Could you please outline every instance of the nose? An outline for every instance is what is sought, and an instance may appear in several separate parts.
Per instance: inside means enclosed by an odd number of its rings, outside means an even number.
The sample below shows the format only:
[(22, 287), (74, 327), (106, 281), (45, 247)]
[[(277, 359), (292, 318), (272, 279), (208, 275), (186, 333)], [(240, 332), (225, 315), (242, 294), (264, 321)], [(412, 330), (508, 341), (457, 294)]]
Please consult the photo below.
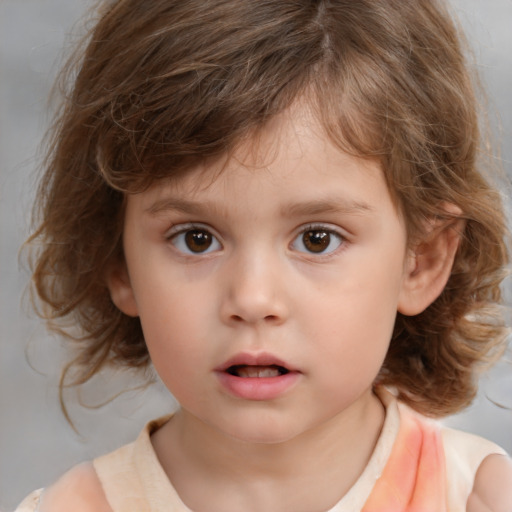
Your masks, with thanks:
[(226, 272), (225, 285), (221, 309), (221, 317), (224, 322), (230, 324), (265, 324), (280, 325), (287, 319), (289, 312), (285, 289), (286, 278), (276, 259), (254, 254), (248, 257), (241, 258), (231, 262)]

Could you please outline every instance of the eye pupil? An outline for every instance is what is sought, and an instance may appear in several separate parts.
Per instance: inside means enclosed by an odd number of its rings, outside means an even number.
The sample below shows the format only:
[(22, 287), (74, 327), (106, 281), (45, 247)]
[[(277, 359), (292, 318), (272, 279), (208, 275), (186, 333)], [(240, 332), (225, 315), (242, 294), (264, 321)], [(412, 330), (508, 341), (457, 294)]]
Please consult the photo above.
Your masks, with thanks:
[(316, 253), (322, 252), (327, 249), (330, 243), (330, 235), (327, 231), (314, 230), (304, 232), (303, 237), (303, 242), (305, 247), (310, 251)]
[(212, 236), (209, 232), (201, 230), (188, 230), (185, 235), (185, 241), (188, 248), (193, 252), (198, 253), (206, 251), (210, 247), (212, 243)]

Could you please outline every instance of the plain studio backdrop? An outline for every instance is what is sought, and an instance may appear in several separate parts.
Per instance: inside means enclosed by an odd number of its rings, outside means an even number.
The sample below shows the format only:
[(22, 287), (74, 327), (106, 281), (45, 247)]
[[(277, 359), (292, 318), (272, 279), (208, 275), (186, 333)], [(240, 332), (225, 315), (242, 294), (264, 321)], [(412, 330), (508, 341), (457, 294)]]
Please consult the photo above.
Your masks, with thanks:
[[(35, 189), (35, 176), (40, 160), (37, 149), (48, 120), (47, 97), (64, 49), (74, 38), (69, 36), (77, 27), (76, 22), (92, 3), (88, 0), (0, 0), (0, 510), (11, 510), (31, 490), (47, 485), (65, 470), (80, 461), (89, 459), (133, 440), (145, 422), (169, 410), (175, 404), (159, 384), (149, 389), (129, 392), (102, 408), (89, 409), (74, 405), (75, 395), (69, 395), (70, 411), (80, 434), (75, 433), (61, 414), (58, 401), (59, 367), (64, 359), (62, 342), (46, 333), (43, 325), (30, 311), (26, 288), (29, 274), (18, 261), (18, 251), (28, 233), (31, 206)], [(456, 0), (455, 10), (466, 29), (474, 50), (477, 64), (490, 98), (492, 124), (497, 140), (501, 142), (501, 157), (508, 175), (512, 175), (512, 0)], [(474, 405), (467, 411), (446, 421), (451, 425), (485, 436), (512, 452), (512, 366), (503, 363), (481, 381), (481, 391)], [(83, 391), (82, 400), (88, 404), (98, 404), (120, 390), (136, 386), (138, 381), (133, 375), (117, 375), (113, 378), (106, 374), (98, 377)], [(507, 285), (509, 297), (512, 284), (509, 280)], [(492, 402), (497, 402), (509, 408), (500, 408)]]

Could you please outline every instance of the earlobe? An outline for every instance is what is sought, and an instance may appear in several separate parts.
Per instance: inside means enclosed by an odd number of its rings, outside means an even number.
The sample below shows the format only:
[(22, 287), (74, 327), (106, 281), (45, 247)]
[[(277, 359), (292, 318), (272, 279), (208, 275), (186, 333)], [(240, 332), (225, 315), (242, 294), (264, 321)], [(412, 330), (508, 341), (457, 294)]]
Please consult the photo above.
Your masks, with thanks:
[(138, 317), (138, 310), (135, 298), (125, 262), (119, 262), (112, 266), (112, 267), (107, 274), (106, 279), (107, 285), (109, 289), (111, 298), (113, 302), (121, 312), (129, 316), (134, 317)]
[(413, 316), (422, 312), (440, 296), (450, 276), (456, 253), (461, 239), (465, 224), (465, 220), (460, 219), (440, 220), (432, 223), (424, 239), (410, 250), (398, 303), (398, 312), (408, 316)]

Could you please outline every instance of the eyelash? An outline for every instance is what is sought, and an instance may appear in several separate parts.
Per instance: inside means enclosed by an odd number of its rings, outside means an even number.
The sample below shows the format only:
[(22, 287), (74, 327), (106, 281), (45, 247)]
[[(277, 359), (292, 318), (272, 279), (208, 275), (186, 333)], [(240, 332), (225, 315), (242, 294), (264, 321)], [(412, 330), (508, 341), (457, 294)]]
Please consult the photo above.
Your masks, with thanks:
[[(290, 246), (302, 253), (320, 258), (327, 258), (336, 253), (344, 246), (347, 241), (345, 236), (338, 230), (324, 224), (311, 224), (306, 226), (301, 227), (291, 243)], [(295, 247), (297, 243), (301, 243), (305, 248), (304, 237), (308, 232), (317, 233), (323, 233), (330, 237), (326, 240), (324, 237), (317, 238), (318, 247), (323, 250), (317, 252), (309, 250), (306, 247), (305, 250), (300, 250)], [(324, 249), (330, 247), (333, 242), (332, 237), (337, 241), (335, 247), (326, 252)], [(325, 243), (328, 243), (327, 247), (325, 247)]]
[[(205, 225), (199, 224), (181, 224), (175, 226), (168, 231), (165, 237), (178, 251), (188, 256), (198, 256), (205, 255), (218, 250), (222, 248), (219, 237), (213, 233), (211, 228)], [(185, 237), (194, 232), (201, 234), (208, 234), (207, 237), (201, 240), (201, 237), (196, 238), (196, 242), (209, 243), (205, 251), (193, 251), (187, 244)], [(211, 237), (208, 241), (208, 235)], [(213, 243), (213, 249), (210, 248)]]
[[(290, 245), (291, 249), (301, 253), (320, 258), (323, 257), (329, 257), (346, 244), (346, 238), (338, 230), (323, 224), (309, 224), (311, 225), (302, 226), (296, 233)], [(209, 226), (201, 224), (191, 224), (180, 224), (173, 227), (166, 233), (165, 238), (181, 253), (188, 256), (200, 256), (209, 254), (222, 249), (222, 245), (218, 237)], [(320, 233), (322, 236), (317, 236), (310, 240), (314, 245), (316, 244), (319, 251), (309, 250), (306, 246), (307, 243), (304, 237), (309, 233)], [(190, 246), (191, 243), (198, 243), (198, 251), (194, 251)], [(298, 244), (302, 244), (303, 248), (298, 248)], [(191, 235), (189, 239), (186, 239), (187, 235)], [(333, 237), (335, 247), (332, 247), (333, 243)], [(204, 244), (204, 250), (201, 249)]]

